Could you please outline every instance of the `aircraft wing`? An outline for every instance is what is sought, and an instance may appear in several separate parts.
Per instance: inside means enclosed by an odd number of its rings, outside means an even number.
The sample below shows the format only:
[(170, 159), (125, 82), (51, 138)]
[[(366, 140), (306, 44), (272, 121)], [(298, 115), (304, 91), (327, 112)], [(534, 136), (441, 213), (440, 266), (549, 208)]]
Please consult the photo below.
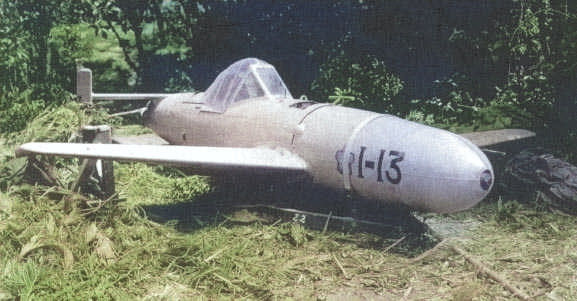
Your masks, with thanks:
[(472, 142), (479, 147), (484, 147), (517, 140), (533, 137), (536, 135), (534, 132), (528, 130), (520, 129), (503, 129), (501, 130), (496, 130), (477, 132), (464, 133), (460, 135), (468, 139)]
[(307, 169), (307, 163), (298, 156), (286, 150), (281, 149), (259, 148), (206, 147), (171, 145), (140, 145), (118, 144), (93, 144), (71, 143), (50, 143), (32, 142), (21, 145), (16, 151), (16, 156), (45, 155), (121, 161), (133, 161), (167, 165), (203, 171), (209, 173), (221, 171), (260, 172), (289, 172), (304, 173)]

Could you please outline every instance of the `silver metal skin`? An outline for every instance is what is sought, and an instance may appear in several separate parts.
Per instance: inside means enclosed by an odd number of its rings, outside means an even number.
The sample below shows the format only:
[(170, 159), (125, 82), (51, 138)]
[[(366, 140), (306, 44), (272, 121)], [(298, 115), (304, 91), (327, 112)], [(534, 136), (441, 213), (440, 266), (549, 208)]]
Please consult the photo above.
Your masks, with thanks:
[(314, 104), (298, 109), (299, 100), (261, 98), (245, 100), (230, 107), (222, 114), (203, 111), (200, 104), (180, 95), (174, 95), (149, 108), (145, 120), (146, 124), (169, 143), (196, 146), (257, 148), (262, 147), (286, 149), (302, 158), (308, 165), (306, 172), (311, 176), (313, 182), (335, 189), (349, 190), (361, 196), (389, 203), (400, 203), (419, 210), (438, 212), (453, 212), (470, 208), (483, 199), (489, 192), (492, 186), (493, 171), (489, 161), (482, 151), (469, 141), (455, 134), (395, 117), (356, 109), (326, 104)]
[(215, 171), (226, 172), (227, 168), (268, 169), (293, 175), (297, 171), (315, 184), (388, 203), (402, 204), (417, 210), (446, 213), (468, 209), (482, 200), (491, 190), (494, 176), (491, 164), (482, 151), (467, 139), (452, 133), (392, 116), (330, 104), (294, 99), (272, 66), (258, 59), (249, 58), (237, 62), (219, 75), (211, 87), (204, 93), (179, 93), (151, 101), (143, 115), (145, 125), (172, 145), (151, 147), (135, 145), (103, 145), (65, 151), (63, 145), (56, 145), (48, 150), (43, 143), (23, 144), (18, 151), (18, 155), (44, 154), (128, 160), (196, 167), (209, 173)]
[(266, 147), (286, 149), (302, 158), (308, 165), (307, 172), (314, 182), (334, 189), (349, 190), (361, 196), (389, 203), (400, 203), (419, 210), (439, 212), (453, 212), (470, 208), (484, 198), (492, 187), (493, 171), (489, 161), (482, 151), (466, 139), (452, 133), (387, 115), (329, 104), (316, 104), (283, 96), (252, 98), (233, 103), (220, 113), (214, 113), (205, 101), (206, 97), (202, 94), (176, 94), (150, 106), (144, 116), (146, 125), (171, 144), (198, 146), (255, 148)]

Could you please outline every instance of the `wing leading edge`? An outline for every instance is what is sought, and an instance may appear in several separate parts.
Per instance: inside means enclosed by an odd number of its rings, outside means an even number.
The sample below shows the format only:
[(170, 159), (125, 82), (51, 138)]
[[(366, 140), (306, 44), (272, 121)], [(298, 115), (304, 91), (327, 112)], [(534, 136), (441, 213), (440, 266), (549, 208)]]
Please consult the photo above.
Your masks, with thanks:
[(59, 143), (52, 143), (32, 142), (21, 145), (16, 151), (16, 156), (45, 155), (121, 161), (130, 161), (169, 165), (178, 167), (191, 168), (197, 170), (210, 172), (227, 171), (268, 172), (290, 172), (305, 173), (307, 169), (307, 164), (302, 158), (286, 150), (280, 149), (258, 148), (241, 148), (207, 147), (169, 145), (137, 145), (103, 144)]

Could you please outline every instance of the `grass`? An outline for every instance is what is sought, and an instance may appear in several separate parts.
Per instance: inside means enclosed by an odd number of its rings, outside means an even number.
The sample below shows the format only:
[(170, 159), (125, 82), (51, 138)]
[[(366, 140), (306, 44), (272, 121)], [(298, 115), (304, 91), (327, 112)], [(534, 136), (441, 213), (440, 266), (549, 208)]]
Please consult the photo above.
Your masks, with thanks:
[[(484, 269), (497, 273), (506, 282), (536, 300), (576, 300), (577, 293), (577, 229), (574, 217), (553, 213), (527, 202), (487, 200), (473, 210), (451, 215), (428, 215), (454, 221), (474, 219), (477, 226), (465, 236), (453, 237), (434, 247), (409, 244), (404, 234), (388, 237), (369, 234), (310, 230), (298, 224), (246, 210), (200, 214), (194, 204), (207, 196), (218, 198), (206, 177), (186, 177), (175, 170), (136, 163), (131, 164), (115, 164), (118, 201), (108, 201), (78, 195), (62, 187), (23, 184), (17, 176), (4, 181), (0, 195), (0, 300), (340, 300), (520, 300), (504, 284), (491, 278)], [(69, 160), (60, 162), (58, 175), (65, 184), (74, 179), (76, 162)], [(4, 140), (1, 163), (3, 171), (17, 172), (18, 168), (10, 167), (13, 146)], [(156, 207), (180, 209), (182, 215), (160, 222), (153, 217)], [(475, 259), (483, 268), (472, 263), (468, 257)], [(58, 134), (63, 139), (70, 134)], [(464, 250), (466, 256), (454, 250)]]
[[(240, 226), (226, 221), (186, 233), (180, 232), (170, 225), (160, 225), (146, 219), (136, 207), (130, 207), (125, 203), (112, 204), (91, 215), (83, 215), (77, 208), (66, 214), (63, 200), (52, 200), (40, 186), (12, 193), (13, 205), (3, 222), (6, 226), (2, 228), (3, 259), (4, 273), (2, 277), (3, 289), (22, 300), (63, 299), (67, 300), (106, 299), (145, 299), (160, 294), (166, 286), (179, 286), (183, 291), (174, 300), (191, 296), (244, 298), (271, 299), (278, 292), (295, 283), (306, 285), (327, 277), (339, 279), (343, 273), (337, 262), (347, 263), (354, 258), (361, 238), (339, 233), (322, 234), (307, 230), (296, 224), (255, 222)], [(365, 237), (376, 246), (385, 243), (374, 237)], [(368, 250), (374, 252), (369, 257), (384, 258), (377, 250)], [(361, 269), (366, 272), (373, 268), (364, 264)], [(101, 240), (110, 244), (103, 249)]]

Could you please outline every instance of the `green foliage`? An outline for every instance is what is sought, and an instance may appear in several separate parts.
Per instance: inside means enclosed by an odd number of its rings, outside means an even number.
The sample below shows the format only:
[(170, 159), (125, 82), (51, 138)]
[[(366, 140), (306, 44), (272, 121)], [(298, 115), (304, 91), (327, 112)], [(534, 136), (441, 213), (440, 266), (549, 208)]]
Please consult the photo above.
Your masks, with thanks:
[(508, 201), (504, 202), (501, 198), (497, 202), (497, 206), (494, 218), (497, 223), (512, 224), (517, 222), (517, 217), (516, 213), (523, 207), (516, 201)]
[[(95, 89), (104, 92), (121, 92), (137, 84), (144, 62), (144, 57), (157, 51), (163, 55), (176, 55), (181, 59), (190, 56), (190, 49), (183, 40), (191, 35), (180, 35), (182, 30), (191, 30), (184, 25), (194, 21), (185, 14), (195, 12), (180, 7), (192, 3), (175, 1), (160, 2), (152, 1), (129, 3), (125, 1), (41, 1), (22, 0), (17, 2), (0, 1), (0, 113), (0, 131), (3, 135), (21, 130), (29, 120), (45, 109), (62, 103), (70, 98), (64, 91), (74, 92), (74, 76), (77, 65), (84, 64), (95, 72)], [(174, 87), (187, 82), (181, 73), (179, 78), (171, 83)]]
[(507, 64), (509, 72), (506, 82), (497, 88), (497, 93), (495, 100), (500, 103), (514, 104), (525, 109), (535, 117), (534, 126), (544, 127), (549, 125), (555, 120), (549, 120), (547, 113), (556, 100), (558, 90), (570, 83), (574, 73), (577, 69), (577, 58), (574, 54), (577, 50), (577, 45), (575, 41), (577, 29), (577, 7), (572, 3), (552, 2), (548, 0), (525, 0), (517, 1), (518, 5), (512, 12), (514, 22), (501, 26), (487, 46), (496, 64)]
[(68, 92), (63, 90), (61, 86), (52, 84), (36, 84), (24, 89), (14, 87), (10, 90), (0, 92), (0, 133), (5, 136), (19, 131), (25, 128), (27, 124), (45, 110), (53, 108), (71, 100), (73, 96)]
[(500, 129), (509, 127), (520, 128), (534, 128), (536, 119), (535, 113), (527, 106), (506, 97), (488, 101), (480, 97), (473, 97), (473, 81), (462, 74), (455, 74), (452, 78), (436, 81), (438, 88), (437, 96), (423, 100), (418, 99), (411, 101), (411, 112), (406, 115), (407, 119), (447, 129), (452, 131), (461, 132)]
[(75, 90), (75, 85), (74, 76), (77, 66), (81, 64), (84, 59), (94, 57), (94, 52), (93, 39), (89, 39), (84, 30), (86, 25), (65, 24), (56, 26), (51, 29), (48, 41), (48, 45), (50, 53), (48, 64), (48, 73), (52, 82), (57, 83), (71, 92)]
[(11, 292), (21, 300), (34, 300), (35, 296), (34, 291), (38, 289), (38, 285), (42, 277), (46, 277), (46, 270), (40, 269), (35, 265), (30, 263), (26, 263), (22, 265), (19, 265), (15, 263), (11, 263), (7, 268), (6, 274), (10, 275), (10, 277), (4, 277), (4, 285), (7, 290)]
[(28, 89), (22, 92), (18, 91), (12, 91), (4, 94), (0, 94), (0, 132), (4, 135), (19, 131), (25, 128), (29, 120), (30, 120), (39, 114), (45, 107), (44, 101), (31, 99), (32, 89)]
[(38, 2), (25, 0), (16, 2), (0, 1), (0, 83), (0, 134), (5, 135), (22, 130), (26, 124), (44, 110), (61, 104), (71, 99), (70, 93), (73, 89), (75, 72), (77, 60), (83, 57), (90, 56), (90, 48), (88, 44), (82, 42), (82, 37), (73, 25), (59, 25), (72, 17), (74, 5), (70, 2), (50, 1), (43, 1), (40, 6)]
[(284, 240), (282, 241), (287, 241), (291, 244), (296, 247), (300, 247), (309, 240), (313, 239), (313, 237), (306, 228), (304, 228), (301, 224), (295, 223), (285, 223), (279, 227), (278, 231), (279, 235), (279, 239)]
[(21, 89), (27, 88), (32, 85), (45, 85), (56, 84), (53, 79), (59, 80), (53, 69), (54, 66), (60, 66), (50, 46), (50, 40), (51, 30), (62, 22), (74, 19), (75, 11), (73, 2), (48, 0), (40, 2), (31, 0), (24, 0), (20, 1), (0, 1), (0, 29), (2, 33), (0, 41), (0, 79), (5, 85), (2, 91), (11, 91), (16, 88)]
[(456, 74), (452, 77), (444, 80), (437, 80), (438, 90), (437, 96), (424, 100), (412, 100), (411, 105), (412, 111), (408, 114), (407, 118), (414, 121), (425, 122), (429, 124), (447, 128), (454, 128), (464, 124), (468, 124), (474, 119), (474, 115), (484, 106), (484, 100), (480, 98), (472, 96), (469, 87), (470, 82), (465, 75)]
[(71, 139), (73, 133), (80, 128), (83, 123), (83, 116), (81, 113), (80, 107), (77, 103), (71, 102), (68, 105), (56, 108), (51, 108), (41, 114), (30, 122), (24, 131), (14, 136), (15, 144), (18, 144), (31, 141), (44, 141), (65, 142)]
[[(348, 265), (357, 260), (341, 254), (359, 249), (356, 245), (365, 239), (371, 240), (381, 248), (392, 242), (362, 235), (358, 237), (332, 233), (319, 238), (319, 234), (292, 223), (274, 223), (260, 217), (254, 221), (240, 226), (224, 222), (217, 225), (208, 225), (189, 233), (178, 232), (169, 225), (159, 225), (145, 218), (138, 207), (121, 202), (108, 203), (96, 211), (87, 212), (82, 201), (77, 201), (67, 210), (66, 205), (75, 195), (61, 190), (59, 196), (52, 188), (27, 186), (13, 189), (10, 195), (1, 195), (13, 206), (3, 208), (0, 226), (1, 256), (0, 291), (22, 300), (110, 300), (127, 299), (164, 300), (168, 291), (177, 295), (174, 300), (188, 299), (194, 297), (218, 298), (224, 295), (236, 299), (267, 299), (298, 278), (306, 282), (313, 282), (322, 275), (332, 275), (336, 269), (336, 264), (328, 264), (322, 258), (338, 258)], [(379, 255), (379, 250), (367, 249), (369, 253)]]
[(436, 125), (437, 123), (435, 116), (435, 114), (428, 112), (426, 113), (422, 111), (418, 110), (411, 110), (405, 117), (405, 119), (427, 125), (432, 126)]
[[(23, 102), (17, 102), (13, 105), (12, 110), (1, 111), (0, 115), (12, 113), (26, 113), (34, 112), (32, 116), (28, 115), (24, 116), (22, 115), (12, 116), (13, 123), (2, 124), (10, 129), (15, 130), (12, 132), (4, 132), (2, 144), (9, 147), (10, 151), (4, 156), (0, 158), (0, 189), (6, 190), (11, 186), (20, 183), (23, 178), (23, 172), (26, 165), (26, 158), (20, 158), (14, 159), (14, 149), (20, 144), (33, 141), (56, 142), (66, 142), (71, 140), (77, 138), (79, 129), (84, 125), (99, 125), (103, 124), (118, 125), (120, 120), (117, 118), (112, 118), (106, 112), (101, 109), (80, 104), (74, 101), (70, 101), (56, 107), (50, 107), (36, 111), (28, 109), (20, 109)], [(69, 169), (61, 176), (67, 179), (62, 183), (72, 182), (75, 170)], [(70, 159), (57, 158), (56, 162), (63, 162), (70, 163)], [(24, 127), (22, 129), (13, 127), (17, 124)], [(43, 105), (43, 102), (37, 102), (34, 104)], [(22, 119), (16, 119), (17, 116)]]
[[(359, 233), (321, 232), (304, 228), (298, 224), (281, 222), (259, 216), (243, 224), (218, 217), (218, 223), (208, 224), (189, 232), (176, 231), (172, 223), (162, 225), (148, 220), (138, 206), (128, 204), (139, 200), (104, 204), (99, 210), (87, 212), (85, 202), (77, 200), (72, 208), (66, 208), (67, 198), (76, 198), (73, 193), (40, 186), (14, 186), (9, 193), (0, 193), (0, 293), (9, 300), (206, 300), (225, 298), (239, 300), (264, 300), (273, 299), (304, 300), (325, 297), (318, 290), (339, 292), (343, 287), (352, 286), (355, 294), (387, 291), (396, 296), (406, 293), (408, 283), (412, 283), (419, 295), (426, 293), (426, 299), (444, 298), (463, 290), (463, 274), (474, 275), (476, 269), (449, 251), (450, 241), (414, 257), (399, 254), (389, 249), (400, 240)], [(534, 276), (547, 283), (546, 289), (571, 300), (575, 298), (574, 270), (576, 231), (572, 217), (531, 210), (520, 202), (487, 203), (464, 214), (464, 224), (475, 224), (474, 232), (460, 237), (457, 245), (489, 266), (499, 266), (499, 274), (539, 293), (544, 287), (532, 287)], [(493, 281), (479, 281), (483, 291), (474, 295), (487, 299), (498, 299), (509, 293)], [(450, 228), (460, 225), (460, 217), (441, 216)], [(520, 266), (527, 267), (518, 278)], [(438, 281), (440, 276), (451, 281)]]
[(18, 14), (14, 15), (3, 7), (9, 3), (3, 0), (0, 4), (0, 33), (0, 81), (3, 86), (2, 90), (11, 90), (12, 87), (22, 84), (26, 85), (30, 83), (29, 74), (28, 70), (31, 66), (31, 54), (27, 51), (28, 47), (27, 42), (30, 37), (30, 33), (23, 28), (22, 23), (17, 21)]
[[(458, 30), (450, 37), (456, 47), (470, 45), (469, 51), (476, 51), (486, 56), (478, 59), (495, 66), (505, 66), (503, 76), (484, 80), (459, 76), (440, 82), (441, 88), (436, 98), (416, 101), (416, 111), (434, 115), (435, 124), (451, 129), (476, 130), (510, 127), (520, 127), (534, 129), (550, 128), (556, 121), (550, 110), (556, 101), (557, 90), (567, 83), (568, 75), (576, 69), (577, 59), (574, 55), (570, 58), (567, 53), (575, 53), (575, 43), (567, 43), (575, 36), (577, 21), (573, 12), (575, 7), (553, 3), (548, 0), (516, 0), (517, 5), (511, 12), (511, 24), (501, 24), (490, 34), (485, 33), (473, 38)], [(501, 70), (497, 67), (490, 70)]]
[(194, 91), (193, 87), (193, 83), (189, 76), (185, 72), (181, 71), (177, 71), (173, 76), (169, 78), (164, 89), (165, 92), (170, 93), (181, 93), (187, 91), (193, 92)]
[(354, 107), (365, 107), (366, 105), (365, 101), (361, 92), (355, 91), (351, 88), (342, 89), (336, 86), (334, 89), (333, 95), (328, 96), (328, 99), (334, 104)]
[[(510, 127), (520, 127), (534, 129), (550, 128), (557, 123), (556, 117), (550, 112), (557, 99), (559, 90), (570, 84), (577, 66), (577, 58), (575, 54), (577, 47), (575, 40), (577, 29), (576, 7), (571, 3), (550, 2), (549, 0), (516, 0), (514, 9), (510, 13), (510, 23), (497, 24), (493, 30), (471, 35), (456, 29), (450, 39), (461, 53), (474, 53), (476, 61), (482, 62), (483, 70), (490, 71), (481, 79), (477, 73), (455, 74), (451, 78), (439, 81), (437, 96), (430, 99), (413, 101), (413, 112), (407, 116), (412, 119), (455, 130), (477, 130)], [(468, 70), (466, 65), (462, 70)]]
[(545, 126), (547, 114), (555, 100), (555, 86), (552, 80), (556, 65), (556, 54), (551, 51), (551, 44), (553, 36), (553, 30), (567, 30), (562, 28), (554, 28), (553, 9), (548, 0), (533, 0), (519, 2), (520, 7), (515, 12), (517, 23), (509, 26), (502, 26), (496, 36), (496, 40), (488, 45), (492, 57), (496, 62), (509, 64), (509, 73), (506, 81), (501, 87), (496, 87), (497, 91), (495, 98), (497, 103), (514, 105), (523, 108), (535, 117), (533, 127)]
[(153, 0), (139, 1), (115, 1), (92, 1), (86, 11), (92, 21), (91, 25), (97, 35), (105, 39), (111, 36), (115, 39), (122, 52), (124, 61), (136, 75), (134, 79), (136, 87), (145, 88), (148, 83), (143, 76), (146, 65), (150, 63), (148, 60), (152, 55), (171, 56), (183, 61), (193, 56), (191, 42), (195, 38), (194, 33), (198, 19), (204, 10), (197, 1), (157, 1)]
[(402, 104), (397, 98), (398, 95), (403, 88), (403, 82), (388, 70), (382, 61), (373, 56), (369, 56), (354, 59), (345, 55), (341, 55), (330, 60), (321, 66), (319, 75), (313, 83), (311, 89), (314, 94), (314, 98), (319, 100), (328, 99), (334, 103), (339, 104), (382, 112), (396, 113), (405, 109)]
[(115, 167), (117, 179), (122, 183), (117, 189), (122, 197), (133, 200), (137, 200), (139, 204), (165, 204), (186, 201), (210, 191), (210, 187), (206, 177), (194, 176), (186, 176), (177, 170), (171, 168), (159, 166), (155, 167), (151, 167), (141, 163), (134, 163), (132, 164), (117, 164)]
[[(89, 24), (84, 23), (72, 26), (79, 33), (82, 38), (81, 43), (85, 44), (81, 48), (86, 47), (90, 49), (90, 52), (83, 56), (79, 56), (77, 64), (91, 69), (93, 76), (93, 91), (101, 93), (123, 93), (132, 92), (136, 83), (135, 72), (125, 60), (125, 56), (122, 48), (119, 44), (118, 40), (109, 30), (103, 29), (96, 30)], [(131, 40), (135, 37), (129, 33), (121, 35), (122, 39)]]

